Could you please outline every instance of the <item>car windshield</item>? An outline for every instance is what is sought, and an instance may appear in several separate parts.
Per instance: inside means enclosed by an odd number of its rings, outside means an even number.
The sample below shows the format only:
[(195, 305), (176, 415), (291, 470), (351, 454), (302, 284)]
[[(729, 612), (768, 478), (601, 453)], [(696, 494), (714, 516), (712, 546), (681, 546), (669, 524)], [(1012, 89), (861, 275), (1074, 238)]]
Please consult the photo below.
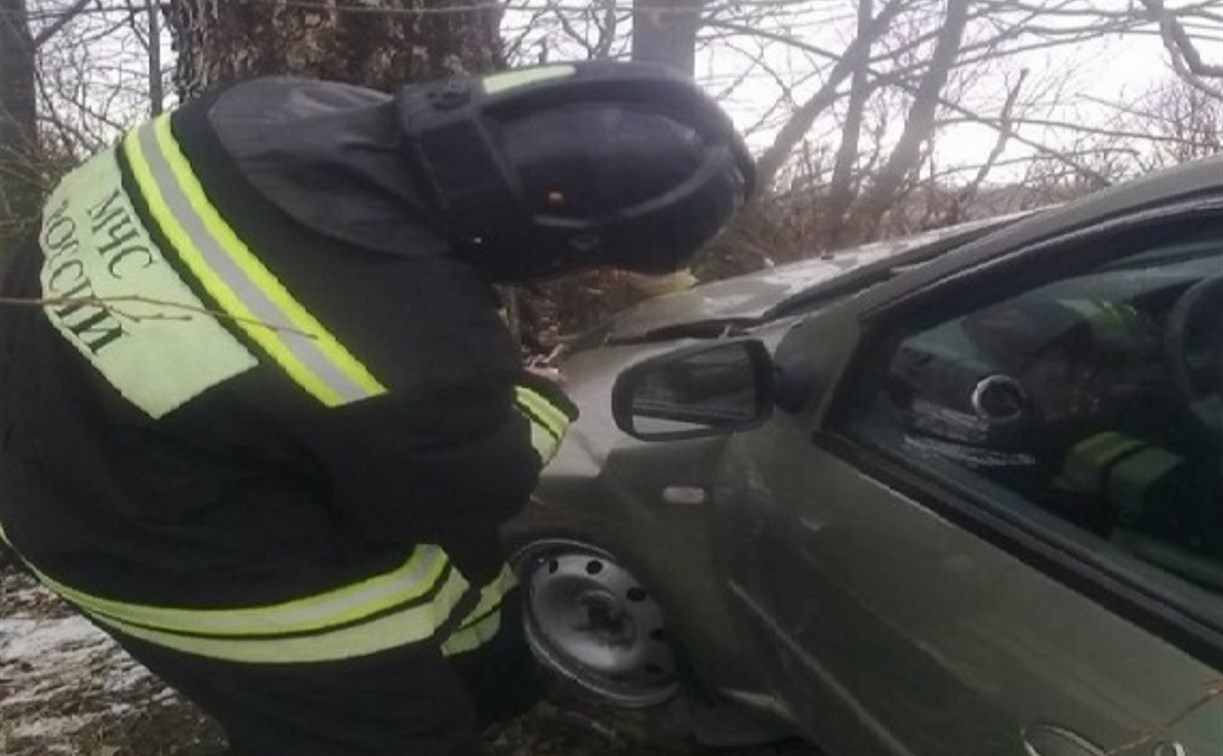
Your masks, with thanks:
[[(902, 247), (900, 251), (851, 269), (845, 275), (820, 282), (799, 293), (780, 302), (766, 314), (765, 319), (774, 319), (791, 315), (825, 304), (830, 300), (884, 281), (920, 266), (1030, 215), (1030, 213), (1018, 213), (924, 233), (909, 239), (911, 243)], [(851, 248), (832, 254), (834, 260), (838, 254), (851, 255), (866, 248)]]

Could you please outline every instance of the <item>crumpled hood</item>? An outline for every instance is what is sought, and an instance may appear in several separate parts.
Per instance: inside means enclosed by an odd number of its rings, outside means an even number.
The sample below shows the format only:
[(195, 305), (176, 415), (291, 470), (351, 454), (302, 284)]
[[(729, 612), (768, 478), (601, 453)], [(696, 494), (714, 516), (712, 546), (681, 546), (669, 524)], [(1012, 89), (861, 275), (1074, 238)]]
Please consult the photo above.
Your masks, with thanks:
[(730, 320), (758, 320), (788, 299), (816, 285), (873, 262), (910, 248), (925, 241), (911, 238), (873, 244), (844, 253), (817, 257), (695, 287), (691, 289), (653, 298), (623, 312), (614, 319), (608, 336), (615, 341), (638, 339), (656, 331), (700, 322)]
[(843, 250), (696, 287), (691, 289), (650, 299), (619, 314), (612, 322), (607, 332), (607, 339), (612, 342), (634, 341), (655, 332), (707, 322), (732, 321), (758, 321), (791, 299), (818, 285), (868, 265), (908, 251), (954, 237), (974, 235), (980, 229), (1004, 224), (1028, 213), (1018, 213), (1014, 215), (970, 222), (911, 236), (886, 240)]

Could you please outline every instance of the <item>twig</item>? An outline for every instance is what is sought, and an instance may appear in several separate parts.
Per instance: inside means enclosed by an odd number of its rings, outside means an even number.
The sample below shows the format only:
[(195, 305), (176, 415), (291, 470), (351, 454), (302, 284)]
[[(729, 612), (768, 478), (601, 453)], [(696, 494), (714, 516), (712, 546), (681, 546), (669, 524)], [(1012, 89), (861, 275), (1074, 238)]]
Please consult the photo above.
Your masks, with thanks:
[(273, 324), (224, 312), (182, 303), (151, 298), (138, 295), (128, 295), (111, 297), (72, 297), (22, 298), (0, 297), (0, 305), (35, 307), (45, 308), (68, 304), (97, 307), (133, 321), (150, 320), (190, 320), (190, 315), (174, 316), (162, 312), (149, 315), (138, 315), (115, 308), (114, 303), (132, 303), (158, 306), (189, 311), (214, 317), (266, 328), (273, 331), (293, 333), (311, 339), (317, 339), (317, 335), (288, 326)]
[(1021, 70), (1017, 82), (1009, 89), (1000, 114), (996, 141), (986, 160), (979, 168), (975, 176), (958, 194), (957, 203), (963, 205), (973, 199), (1003, 153), (1014, 127), (1013, 111), (1020, 91), (1030, 71), (1026, 68)]
[(50, 24), (45, 28), (39, 32), (37, 36), (33, 39), (33, 46), (36, 50), (52, 37), (79, 13), (87, 4), (89, 0), (77, 0), (74, 5), (64, 11)]
[(1133, 739), (1105, 752), (1105, 756), (1115, 756), (1148, 744), (1158, 737), (1166, 733), (1177, 724), (1213, 700), (1223, 697), (1223, 678), (1208, 683), (1204, 693), (1179, 712), (1157, 726), (1141, 732)]

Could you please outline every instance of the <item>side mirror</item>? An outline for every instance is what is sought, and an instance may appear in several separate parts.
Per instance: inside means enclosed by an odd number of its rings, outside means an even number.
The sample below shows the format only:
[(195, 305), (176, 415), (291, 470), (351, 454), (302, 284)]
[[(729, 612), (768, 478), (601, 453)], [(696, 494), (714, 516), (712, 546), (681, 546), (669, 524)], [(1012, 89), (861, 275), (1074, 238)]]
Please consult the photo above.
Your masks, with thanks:
[(612, 393), (613, 416), (618, 428), (641, 440), (676, 440), (726, 434), (755, 426), (769, 417), (775, 402), (774, 371), (770, 354), (762, 342), (754, 338), (700, 344), (649, 358), (626, 369), (616, 381)]

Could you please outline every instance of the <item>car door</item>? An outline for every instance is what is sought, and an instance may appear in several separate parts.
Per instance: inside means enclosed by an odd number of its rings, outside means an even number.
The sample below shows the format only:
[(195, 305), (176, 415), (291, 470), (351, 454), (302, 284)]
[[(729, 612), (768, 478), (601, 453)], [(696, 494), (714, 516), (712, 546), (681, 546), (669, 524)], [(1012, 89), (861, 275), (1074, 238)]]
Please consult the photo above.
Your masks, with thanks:
[(804, 322), (780, 345), (780, 369), (805, 357), (819, 365), (809, 409), (786, 415), (733, 441), (714, 497), (718, 547), (731, 604), (766, 676), (804, 729), (831, 754), (946, 754), (1218, 756), (1223, 743), (1223, 404), (1223, 214), (1202, 204), (1147, 212), (1139, 221), (1112, 221), (1022, 249), (863, 311), (853, 302)]

